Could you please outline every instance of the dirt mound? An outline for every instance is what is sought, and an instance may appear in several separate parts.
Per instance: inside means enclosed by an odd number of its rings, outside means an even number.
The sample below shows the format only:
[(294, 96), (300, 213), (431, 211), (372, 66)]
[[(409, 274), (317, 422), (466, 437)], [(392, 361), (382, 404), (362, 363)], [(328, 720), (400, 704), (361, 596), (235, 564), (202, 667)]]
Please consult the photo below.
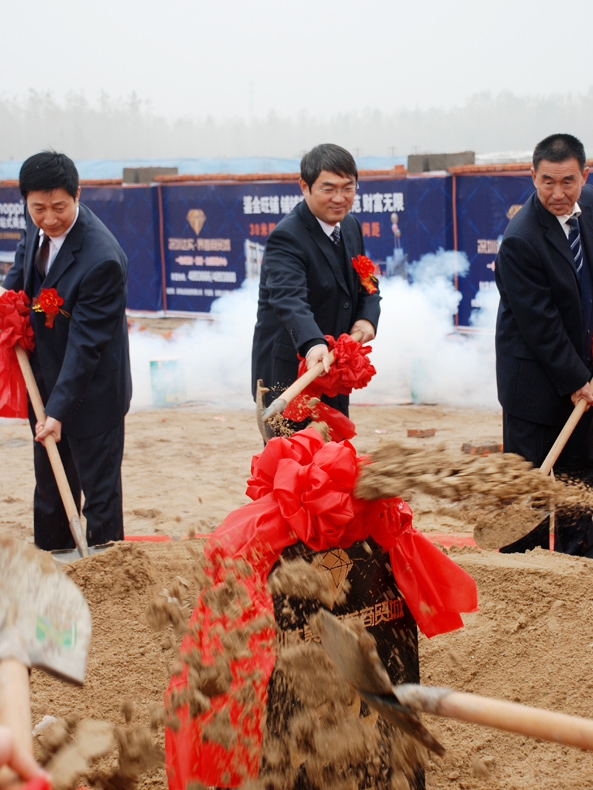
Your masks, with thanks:
[[(448, 553), (477, 580), (480, 612), (465, 616), (466, 628), (450, 634), (420, 640), (421, 679), (425, 684), (446, 686), (593, 718), (593, 573), (593, 561), (538, 551), (523, 555), (503, 555), (466, 548)], [(179, 639), (170, 623), (156, 634), (146, 620), (146, 610), (154, 599), (168, 600), (163, 591), (173, 591), (177, 576), (189, 582), (182, 597), (194, 600), (200, 588), (193, 574), (201, 572), (203, 542), (194, 540), (114, 549), (71, 564), (66, 570), (89, 599), (94, 622), (85, 687), (76, 688), (34, 669), (32, 673), (32, 697), (34, 724), (47, 714), (67, 719), (73, 715), (106, 721), (119, 728), (126, 724), (121, 702), (128, 698), (134, 709), (133, 725), (146, 730), (162, 722), (163, 696), (170, 679)], [(427, 790), (503, 788), (507, 790), (578, 790), (593, 785), (593, 756), (580, 750), (425, 715), (423, 721), (448, 750), (444, 757), (427, 759)], [(315, 720), (304, 715), (292, 730), (301, 756), (310, 746)], [(155, 766), (139, 779), (139, 789), (167, 790), (165, 768)], [(268, 750), (277, 762), (286, 758), (285, 743), (279, 739)], [(114, 579), (114, 588), (122, 589), (128, 577), (128, 597), (110, 596), (108, 578)], [(358, 743), (373, 744), (376, 734), (368, 720), (369, 730), (359, 737)], [(118, 760), (115, 752), (106, 767), (112, 770)], [(157, 743), (163, 745), (163, 726), (158, 729)], [(335, 734), (335, 750), (342, 746), (341, 735)], [(341, 777), (341, 786), (348, 786), (348, 779)], [(182, 610), (188, 618), (191, 605)]]

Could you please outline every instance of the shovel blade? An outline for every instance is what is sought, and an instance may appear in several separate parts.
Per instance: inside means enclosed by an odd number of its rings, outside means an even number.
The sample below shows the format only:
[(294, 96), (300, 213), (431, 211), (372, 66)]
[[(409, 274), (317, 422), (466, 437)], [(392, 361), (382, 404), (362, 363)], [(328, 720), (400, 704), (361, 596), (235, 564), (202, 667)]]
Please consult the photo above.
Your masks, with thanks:
[(361, 693), (380, 694), (391, 694), (391, 682), (388, 674), (378, 655), (374, 638), (364, 629), (354, 631), (324, 609), (320, 609), (312, 621), (312, 627), (318, 631), (323, 646), (339, 672), (356, 689)]
[(4, 644), (17, 633), (31, 665), (39, 668), (75, 684), (83, 684), (91, 632), (91, 618), (88, 606), (81, 592), (75, 584), (61, 572), (51, 556), (26, 543), (2, 538), (0, 542), (0, 656)]
[(319, 634), (322, 645), (339, 672), (355, 688), (362, 698), (384, 718), (437, 754), (442, 755), (446, 750), (422, 724), (418, 716), (406, 706), (400, 704), (396, 696), (397, 687), (393, 688), (388, 674), (378, 655), (374, 638), (362, 627), (356, 630), (346, 626), (329, 612), (322, 609), (312, 618), (311, 625)]
[(392, 723), (412, 737), (420, 742), (427, 748), (440, 756), (444, 755), (446, 750), (442, 745), (422, 723), (416, 713), (400, 703), (395, 695), (379, 695), (361, 694), (362, 698), (384, 718)]

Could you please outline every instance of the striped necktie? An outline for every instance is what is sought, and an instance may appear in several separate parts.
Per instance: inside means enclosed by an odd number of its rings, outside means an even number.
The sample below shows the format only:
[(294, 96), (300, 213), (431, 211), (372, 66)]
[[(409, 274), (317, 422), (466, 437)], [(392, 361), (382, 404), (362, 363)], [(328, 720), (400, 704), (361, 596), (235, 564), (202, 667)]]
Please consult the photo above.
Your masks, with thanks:
[(567, 224), (570, 226), (570, 230), (568, 238), (573, 255), (577, 274), (580, 278), (583, 265), (583, 251), (581, 243), (581, 238), (579, 228), (578, 218), (575, 215), (567, 220)]
[(331, 235), (330, 233), (330, 238), (334, 245), (339, 246), (341, 243), (341, 235), (340, 228), (336, 225), (332, 231)]

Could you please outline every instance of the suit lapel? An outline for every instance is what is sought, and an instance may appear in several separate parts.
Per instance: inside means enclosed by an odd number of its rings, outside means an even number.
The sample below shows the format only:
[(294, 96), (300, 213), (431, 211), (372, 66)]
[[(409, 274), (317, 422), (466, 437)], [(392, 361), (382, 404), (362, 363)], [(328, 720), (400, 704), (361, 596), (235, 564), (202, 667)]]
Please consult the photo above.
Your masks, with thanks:
[[(32, 233), (30, 235), (33, 241), (29, 242), (27, 239), (25, 254), (24, 267), (24, 289), (27, 294), (33, 295), (34, 285), (34, 258), (39, 245), (39, 240), (40, 230), (31, 222)], [(29, 240), (29, 232), (27, 236)]]
[(351, 295), (355, 298), (358, 288), (358, 276), (352, 265), (352, 260), (358, 254), (355, 250), (359, 249), (358, 238), (358, 234), (351, 228), (349, 223), (344, 221), (341, 223), (342, 237), (344, 245), (346, 264), (346, 268), (348, 283), (348, 289)]
[[(332, 248), (332, 243), (322, 229), (314, 215), (313, 215), (304, 200), (299, 206), (301, 217), (311, 236), (312, 240), (323, 255), (336, 279), (341, 288), (350, 295), (352, 290), (345, 281), (342, 269), (337, 260), (336, 254)], [(346, 253), (348, 251), (345, 245)]]

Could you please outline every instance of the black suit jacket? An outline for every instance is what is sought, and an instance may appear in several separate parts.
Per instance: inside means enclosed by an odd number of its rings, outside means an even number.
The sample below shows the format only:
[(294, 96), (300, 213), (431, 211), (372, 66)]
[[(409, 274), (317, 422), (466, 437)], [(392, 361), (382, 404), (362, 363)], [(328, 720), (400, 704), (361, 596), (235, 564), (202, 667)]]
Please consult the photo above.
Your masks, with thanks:
[[(122, 420), (129, 407), (131, 396), (131, 378), (126, 314), (128, 261), (118, 242), (101, 221), (81, 203), (78, 218), (52, 264), (43, 284), (44, 289), (54, 288), (64, 301), (60, 308), (70, 315), (57, 314), (52, 328), (45, 327), (45, 313), (32, 312), (31, 317), (36, 343), (33, 364), (41, 391), (46, 395), (45, 414), (62, 421), (65, 431), (79, 438), (89, 437), (108, 430)], [(14, 263), (2, 284), (6, 289), (24, 290), (30, 298), (34, 298), (34, 257), (39, 241), (39, 231), (28, 215), (25, 236), (17, 248)]]
[[(580, 286), (568, 240), (557, 218), (545, 209), (535, 192), (507, 226), (496, 261), (495, 273), (500, 299), (496, 330), (496, 368), (499, 400), (505, 412), (531, 422), (554, 426), (564, 424), (573, 407), (569, 396), (591, 379), (591, 348), (585, 348)], [(580, 227), (586, 263), (593, 274), (593, 189), (586, 184), (578, 201), (581, 210)]]
[(377, 328), (380, 310), (378, 292), (371, 295), (361, 286), (358, 275), (350, 264), (350, 259), (365, 252), (360, 223), (349, 213), (340, 224), (342, 240), (347, 260), (346, 273), (338, 263), (333, 245), (303, 200), (276, 227), (268, 238), (262, 264), (260, 283), (257, 321), (254, 334), (252, 360), (252, 388), (255, 397), (257, 380), (261, 378), (266, 386), (280, 392), (296, 380), (298, 369), (297, 350), (327, 334), (337, 337), (349, 331), (356, 320), (367, 319)]

